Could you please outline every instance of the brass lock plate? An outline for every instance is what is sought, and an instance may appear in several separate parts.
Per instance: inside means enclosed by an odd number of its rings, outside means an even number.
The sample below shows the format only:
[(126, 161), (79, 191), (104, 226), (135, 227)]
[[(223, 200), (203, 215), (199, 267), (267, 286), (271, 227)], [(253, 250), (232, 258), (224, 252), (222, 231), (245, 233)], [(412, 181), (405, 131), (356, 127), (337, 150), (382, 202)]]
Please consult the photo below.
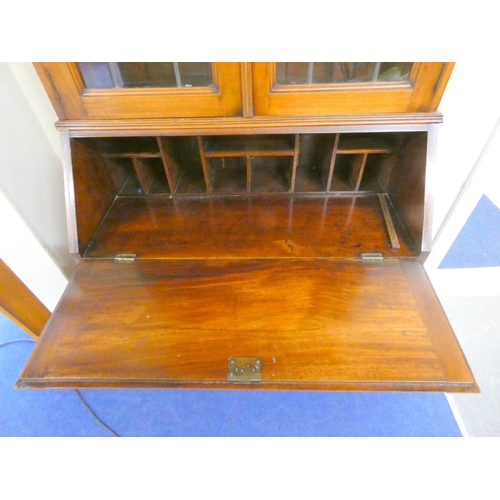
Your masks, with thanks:
[(227, 380), (233, 382), (261, 382), (262, 378), (262, 362), (261, 358), (249, 357), (231, 357), (228, 361), (228, 376)]

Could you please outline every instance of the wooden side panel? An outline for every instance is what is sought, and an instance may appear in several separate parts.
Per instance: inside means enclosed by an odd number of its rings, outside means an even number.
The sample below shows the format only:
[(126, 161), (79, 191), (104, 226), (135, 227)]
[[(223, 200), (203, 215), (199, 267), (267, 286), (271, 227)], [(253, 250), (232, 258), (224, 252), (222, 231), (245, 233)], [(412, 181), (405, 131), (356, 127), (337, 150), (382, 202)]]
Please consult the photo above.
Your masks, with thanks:
[(39, 336), (50, 316), (50, 312), (5, 263), (0, 259), (0, 313), (3, 313), (16, 324), (35, 339)]
[(170, 189), (171, 192), (175, 192), (179, 178), (180, 172), (180, 168), (178, 162), (176, 158), (177, 154), (175, 150), (174, 145), (171, 140), (167, 137), (158, 137), (157, 139), (162, 158), (165, 171)]
[(391, 200), (411, 239), (416, 250), (420, 251), (422, 244), (425, 198), (425, 173), (427, 156), (427, 133), (408, 134), (408, 139), (403, 145), (394, 159), (394, 165), (388, 185), (387, 190)]
[[(83, 261), (21, 375), (17, 386), (215, 387), (290, 388), (372, 390), (477, 390), (474, 381), (461, 354), (448, 338), (454, 334), (439, 321), (430, 322), (423, 316), (399, 261), (391, 260), (378, 264), (332, 260), (212, 260), (183, 261), (139, 260), (132, 264), (117, 264), (112, 261)], [(262, 357), (262, 382), (249, 385), (227, 382), (228, 357)], [(436, 335), (451, 351), (443, 364), (441, 346), (436, 347)], [(432, 297), (426, 305), (434, 315), (440, 313)], [(420, 293), (429, 292), (429, 283), (419, 282)]]
[(74, 201), (76, 209), (76, 223), (78, 235), (78, 250), (81, 255), (89, 243), (115, 198), (115, 188), (99, 153), (93, 150), (85, 144), (78, 140), (71, 140), (72, 173), (73, 177)]

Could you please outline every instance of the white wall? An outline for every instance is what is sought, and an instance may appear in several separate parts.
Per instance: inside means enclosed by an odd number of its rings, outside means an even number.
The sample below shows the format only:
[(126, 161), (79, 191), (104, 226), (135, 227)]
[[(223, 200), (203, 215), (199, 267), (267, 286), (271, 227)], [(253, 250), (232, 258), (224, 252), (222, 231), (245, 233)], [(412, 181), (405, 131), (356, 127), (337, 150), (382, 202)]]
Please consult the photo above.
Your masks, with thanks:
[(7, 265), (26, 285), (50, 311), (54, 310), (66, 286), (68, 281), (61, 271), (55, 264), (52, 258), (36, 237), (29, 226), (0, 189), (0, 235), (0, 257)]
[[(436, 236), (462, 190), (468, 178), (494, 130), (500, 116), (500, 93), (498, 89), (500, 78), (500, 66), (477, 60), (457, 62), (439, 107), (444, 116), (444, 123), (439, 126), (436, 168), (434, 188), (435, 196), (433, 235)], [(487, 68), (487, 74), (482, 75), (477, 71), (482, 68)]]
[(54, 125), (58, 118), (35, 71), (33, 64), (28, 62), (22, 63), (9, 63), (9, 66), (17, 83), (24, 95), (42, 128), (54, 151), (60, 160), (62, 160), (61, 144), (59, 134)]
[[(64, 210), (62, 166), (54, 138), (53, 125), (57, 118), (53, 110), (42, 112), (48, 98), (40, 99), (40, 84), (29, 62), (17, 67), (27, 90), (31, 86), (30, 100), (22, 90), (9, 64), (0, 62), (0, 257), (49, 309), (53, 310), (67, 283), (67, 278), (73, 271), (75, 264), (68, 251)], [(39, 109), (39, 117), (33, 110)]]
[[(61, 157), (56, 153), (54, 142), (54, 122), (58, 119), (53, 111), (42, 122), (33, 110), (40, 108), (39, 102), (45, 102), (36, 94), (32, 94), (29, 101), (19, 85), (9, 64), (0, 62), (0, 107), (2, 111), (0, 117), (0, 188), (29, 226), (40, 242), (47, 250), (51, 257), (64, 274), (69, 276), (76, 266), (68, 251), (66, 228)], [(32, 86), (40, 85), (33, 70), (24, 74), (23, 81)], [(1, 235), (10, 238), (14, 235)]]

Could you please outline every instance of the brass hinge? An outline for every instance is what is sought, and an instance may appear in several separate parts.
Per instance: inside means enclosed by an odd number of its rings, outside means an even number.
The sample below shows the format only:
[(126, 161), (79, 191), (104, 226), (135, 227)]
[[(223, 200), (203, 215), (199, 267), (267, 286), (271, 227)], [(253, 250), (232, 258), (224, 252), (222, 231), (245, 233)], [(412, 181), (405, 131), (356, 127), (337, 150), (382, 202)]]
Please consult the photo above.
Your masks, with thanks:
[(117, 254), (113, 260), (117, 263), (134, 263), (136, 258), (136, 254)]
[(262, 382), (262, 362), (261, 358), (241, 357), (231, 357), (228, 361), (228, 375), (227, 380), (231, 382)]
[(361, 253), (360, 256), (361, 260), (365, 262), (383, 262), (384, 260), (384, 255), (381, 253)]

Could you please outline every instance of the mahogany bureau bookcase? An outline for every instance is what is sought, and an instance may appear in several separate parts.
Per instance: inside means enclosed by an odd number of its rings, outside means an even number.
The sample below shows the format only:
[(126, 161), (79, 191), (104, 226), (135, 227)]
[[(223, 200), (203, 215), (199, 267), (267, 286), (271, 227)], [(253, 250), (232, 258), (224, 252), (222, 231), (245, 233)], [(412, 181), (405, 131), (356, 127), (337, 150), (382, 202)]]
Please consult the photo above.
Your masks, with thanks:
[(35, 67), (59, 117), (56, 126), (62, 138), (69, 245), (79, 265), (16, 383), (18, 387), (175, 387), (268, 389), (478, 391), (477, 384), (422, 266), (431, 243), (433, 155), (441, 114), (436, 111), (454, 63), (35, 63)]

